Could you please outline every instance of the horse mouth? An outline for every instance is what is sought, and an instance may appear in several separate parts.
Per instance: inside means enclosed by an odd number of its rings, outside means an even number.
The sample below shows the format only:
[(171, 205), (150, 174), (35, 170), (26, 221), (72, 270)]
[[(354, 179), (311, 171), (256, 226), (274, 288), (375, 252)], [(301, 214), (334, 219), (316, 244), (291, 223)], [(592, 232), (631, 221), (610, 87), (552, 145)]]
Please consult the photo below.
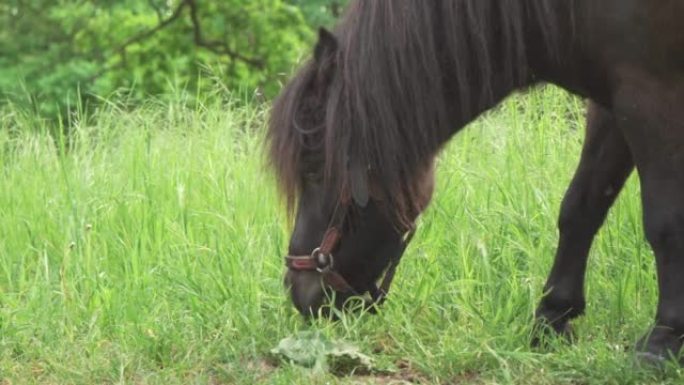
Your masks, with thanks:
[(316, 272), (308, 271), (294, 271), (289, 268), (284, 278), (284, 284), (290, 293), (292, 301), (296, 309), (305, 317), (316, 317), (322, 309), (326, 301), (326, 293), (319, 276)]
[[(349, 301), (354, 297), (353, 293), (345, 293), (337, 291), (325, 284), (321, 276), (318, 272), (308, 271), (297, 271), (288, 269), (284, 278), (284, 285), (288, 289), (293, 304), (300, 314), (306, 318), (325, 318), (336, 319), (335, 312), (333, 309), (346, 311), (353, 311), (358, 308), (355, 301)], [(364, 308), (368, 308), (371, 301), (364, 298), (359, 298)]]

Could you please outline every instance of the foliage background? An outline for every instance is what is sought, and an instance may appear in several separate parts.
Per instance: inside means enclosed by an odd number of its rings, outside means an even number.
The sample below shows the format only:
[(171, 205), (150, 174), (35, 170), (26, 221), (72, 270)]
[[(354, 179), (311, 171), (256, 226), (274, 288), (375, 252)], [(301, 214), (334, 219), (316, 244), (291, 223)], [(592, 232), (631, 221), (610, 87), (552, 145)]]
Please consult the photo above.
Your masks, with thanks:
[(253, 94), (259, 99), (268, 99), (276, 93), (283, 78), (291, 72), (294, 64), (304, 56), (318, 26), (331, 25), (343, 6), (343, 1), (330, 0), (9, 0), (3, 0), (0, 7), (0, 103), (10, 103), (48, 118), (63, 116), (67, 111), (92, 105), (100, 97), (124, 96), (128, 102), (138, 103), (148, 96), (176, 95), (179, 88), (190, 90), (200, 95), (207, 95), (219, 89)]

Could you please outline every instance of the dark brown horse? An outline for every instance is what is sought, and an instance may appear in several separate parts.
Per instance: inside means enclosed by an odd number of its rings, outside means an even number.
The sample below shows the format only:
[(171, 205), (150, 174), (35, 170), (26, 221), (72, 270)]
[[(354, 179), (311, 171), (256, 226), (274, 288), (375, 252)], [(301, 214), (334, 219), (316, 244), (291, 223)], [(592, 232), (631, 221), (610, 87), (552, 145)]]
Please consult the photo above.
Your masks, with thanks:
[[(271, 159), (290, 207), (297, 214), (290, 245), (286, 280), (296, 307), (304, 314), (317, 314), (325, 305), (326, 292), (335, 290), (337, 307), (351, 295), (368, 293), (376, 303), (384, 298), (413, 222), (430, 200), (433, 161), (441, 147), (467, 123), (517, 89), (548, 81), (590, 100), (585, 148), (576, 174), (563, 202), (559, 221), (560, 239), (555, 261), (537, 312), (538, 323), (562, 334), (567, 332), (570, 320), (582, 314), (585, 308), (583, 286), (588, 253), (593, 239), (625, 181), (636, 165), (641, 181), (646, 236), (655, 251), (660, 295), (653, 329), (637, 345), (643, 357), (657, 361), (680, 352), (684, 330), (684, 62), (684, 0), (354, 0), (335, 32), (321, 31), (314, 55), (283, 91), (273, 108), (269, 133)], [(389, 270), (380, 288), (375, 285), (385, 269)]]

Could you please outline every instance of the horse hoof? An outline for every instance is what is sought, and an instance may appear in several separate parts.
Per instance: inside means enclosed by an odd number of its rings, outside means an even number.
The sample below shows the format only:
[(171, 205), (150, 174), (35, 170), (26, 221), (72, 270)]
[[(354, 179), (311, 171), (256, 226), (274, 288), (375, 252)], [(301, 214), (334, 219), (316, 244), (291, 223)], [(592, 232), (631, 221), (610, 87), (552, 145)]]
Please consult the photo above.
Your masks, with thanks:
[(654, 326), (648, 334), (643, 337), (636, 345), (636, 360), (641, 366), (662, 369), (669, 364), (675, 364), (684, 365), (684, 359), (680, 355), (682, 348), (682, 338), (680, 332), (675, 332), (672, 328), (661, 326)]
[(669, 360), (664, 356), (650, 352), (636, 352), (636, 361), (638, 366), (643, 367), (662, 369)]
[(549, 324), (548, 322), (541, 321), (537, 321), (532, 339), (530, 345), (534, 348), (546, 348), (550, 347), (548, 342), (560, 340), (566, 343), (571, 344), (575, 341), (576, 337), (574, 330), (570, 322), (567, 321), (560, 325)]

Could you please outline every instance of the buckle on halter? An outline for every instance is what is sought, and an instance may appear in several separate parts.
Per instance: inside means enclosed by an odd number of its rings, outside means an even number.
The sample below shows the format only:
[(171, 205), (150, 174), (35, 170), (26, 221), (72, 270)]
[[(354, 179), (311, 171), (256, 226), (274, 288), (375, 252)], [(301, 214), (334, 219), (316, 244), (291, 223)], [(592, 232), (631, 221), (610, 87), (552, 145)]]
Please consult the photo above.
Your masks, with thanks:
[(332, 271), (334, 263), (334, 259), (331, 253), (326, 254), (321, 252), (320, 247), (314, 249), (310, 257), (315, 261), (316, 265), (316, 271), (320, 273), (326, 273)]

